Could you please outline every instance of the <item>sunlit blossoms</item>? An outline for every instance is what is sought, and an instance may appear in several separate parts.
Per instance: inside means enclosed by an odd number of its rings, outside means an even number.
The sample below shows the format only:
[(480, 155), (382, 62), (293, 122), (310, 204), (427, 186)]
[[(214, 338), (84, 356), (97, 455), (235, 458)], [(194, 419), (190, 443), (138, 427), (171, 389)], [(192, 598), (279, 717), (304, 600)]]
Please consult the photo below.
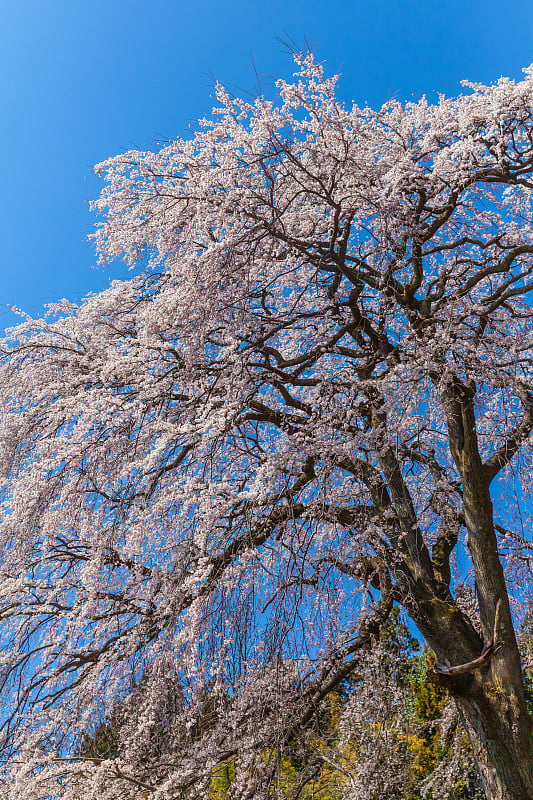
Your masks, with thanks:
[[(225, 796), (241, 800), (282, 796), (281, 766), (289, 747), (307, 748), (327, 697), (367, 658), (394, 606), (401, 605), (436, 654), (434, 678), (457, 703), (489, 799), (533, 799), (533, 751), (514, 628), (531, 586), (531, 548), (533, 317), (528, 294), (533, 284), (533, 86), (531, 69), (520, 83), (504, 79), (489, 87), (469, 83), (461, 97), (364, 109), (336, 100), (336, 84), (310, 56), (301, 56), (293, 83), (278, 81), (276, 100), (241, 101), (218, 87), (218, 107), (191, 138), (174, 142), (157, 153), (131, 151), (97, 166), (106, 184), (95, 206), (102, 219), (94, 237), (102, 262), (122, 258), (132, 272), (79, 304), (59, 303), (41, 320), (26, 318), (1, 345), (0, 675), (3, 775), (0, 797), (21, 800), (128, 800), (208, 797), (221, 764), (231, 764)], [(114, 733), (97, 755), (87, 755), (83, 738), (109, 729)], [(465, 581), (476, 586), (477, 600), (470, 614), (455, 596)], [(354, 777), (345, 796), (364, 800), (365, 784)], [(351, 726), (356, 731), (358, 700), (354, 696)]]

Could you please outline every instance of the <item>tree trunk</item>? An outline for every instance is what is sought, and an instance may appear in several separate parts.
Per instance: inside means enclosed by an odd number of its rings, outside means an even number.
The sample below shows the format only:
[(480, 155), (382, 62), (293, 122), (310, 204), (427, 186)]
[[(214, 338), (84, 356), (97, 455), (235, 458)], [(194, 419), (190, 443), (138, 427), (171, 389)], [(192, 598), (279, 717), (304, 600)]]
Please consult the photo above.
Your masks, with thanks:
[[(461, 476), (464, 518), (468, 534), (468, 544), (473, 564), (484, 648), (497, 648), (485, 664), (453, 674), (448, 674), (443, 681), (456, 701), (471, 742), (489, 800), (533, 800), (533, 744), (531, 718), (526, 707), (519, 651), (515, 634), (504, 573), (499, 556), (489, 485), (498, 471), (482, 462), (478, 445), (474, 404), (475, 387), (467, 387), (457, 381), (445, 393), (443, 399), (447, 417), (450, 450)], [(480, 657), (479, 637), (468, 630), (467, 622), (459, 624), (453, 614), (444, 619), (432, 601), (431, 615), (425, 617), (428, 641), (439, 658), (447, 666), (458, 665)]]
[(481, 685), (479, 679), (475, 676), (467, 694), (453, 693), (472, 746), (487, 796), (491, 800), (533, 800), (533, 751), (531, 731), (531, 720), (526, 710), (516, 703), (516, 699), (503, 692), (499, 691), (493, 683), (485, 682)]
[[(533, 750), (532, 721), (526, 706), (518, 650), (510, 644), (502, 646), (485, 660), (479, 657), (481, 640), (476, 633), (468, 629), (468, 623), (455, 606), (446, 602), (433, 600), (419, 626), (425, 629), (425, 637), (439, 659), (448, 664), (455, 664), (450, 672), (436, 670), (431, 676), (432, 681), (446, 689), (455, 700), (464, 726), (470, 740), (488, 800), (533, 800)], [(462, 667), (456, 665), (469, 660), (469, 654), (476, 656), (472, 666), (467, 663)], [(435, 625), (440, 618), (440, 629)]]

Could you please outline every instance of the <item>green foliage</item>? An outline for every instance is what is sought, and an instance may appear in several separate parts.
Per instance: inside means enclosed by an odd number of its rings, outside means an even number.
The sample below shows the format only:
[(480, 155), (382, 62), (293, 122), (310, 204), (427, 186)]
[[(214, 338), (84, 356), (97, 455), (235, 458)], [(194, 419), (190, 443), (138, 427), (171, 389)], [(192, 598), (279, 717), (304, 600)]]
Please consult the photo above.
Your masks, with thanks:
[[(375, 646), (355, 662), (353, 672), (325, 698), (307, 735), (285, 745), (282, 753), (264, 751), (265, 763), (277, 763), (270, 795), (278, 800), (343, 800), (353, 797), (362, 800), (477, 800), (482, 798), (468, 740), (455, 717), (444, 726), (444, 719), (450, 708), (447, 693), (430, 681), (430, 674), (435, 665), (435, 657), (428, 648), (422, 649), (404, 623), (398, 609), (394, 609)], [(78, 752), (80, 756), (97, 759), (115, 758), (119, 753), (119, 716), (101, 724), (93, 734), (84, 736)], [(206, 800), (229, 800), (236, 773), (236, 761), (230, 760), (219, 765), (213, 772)], [(199, 738), (212, 723), (217, 711), (213, 698), (206, 697), (193, 734)], [(360, 696), (366, 697), (358, 707), (362, 713), (356, 726), (351, 728), (346, 722)], [(381, 782), (375, 777), (379, 771), (396, 770), (396, 783)], [(373, 783), (365, 784), (369, 754), (376, 754)], [(527, 688), (533, 698), (533, 684), (529, 678)], [(455, 773), (447, 767), (453, 762)]]
[(530, 605), (521, 626), (519, 633), (520, 648), (524, 667), (524, 691), (529, 712), (533, 716), (533, 614), (533, 604)]
[(446, 693), (428, 680), (428, 673), (435, 665), (435, 658), (431, 651), (425, 649), (422, 655), (414, 658), (409, 662), (413, 715), (416, 728), (418, 732), (409, 737), (409, 747), (414, 756), (412, 768), (415, 774), (421, 777), (426, 777), (438, 764), (442, 760), (444, 753), (441, 732), (438, 723), (448, 702)]
[(119, 754), (118, 726), (116, 721), (105, 721), (97, 727), (93, 734), (84, 734), (77, 752), (78, 756), (89, 759), (96, 759), (100, 760), (116, 758)]
[(235, 767), (233, 761), (229, 761), (217, 767), (212, 776), (209, 788), (209, 800), (225, 800), (235, 775)]
[[(316, 719), (313, 736), (302, 742), (289, 743), (279, 759), (276, 776), (272, 784), (271, 795), (282, 800), (342, 800), (355, 797), (359, 800), (456, 800), (479, 800), (483, 797), (471, 754), (470, 746), (455, 716), (444, 730), (444, 717), (450, 708), (447, 693), (430, 681), (430, 675), (436, 660), (428, 648), (420, 652), (420, 645), (403, 622), (398, 609), (394, 610), (369, 656), (372, 660), (372, 671), (368, 672), (364, 656), (343, 683), (326, 697)], [(231, 785), (234, 774), (233, 763), (220, 765), (213, 774), (209, 800), (227, 800), (231, 795)], [(365, 691), (369, 700), (361, 707), (366, 717), (346, 735), (346, 718), (354, 701)], [(380, 769), (384, 775), (396, 770), (396, 781), (379, 780)], [(368, 753), (377, 755), (377, 760), (369, 770)], [(269, 751), (263, 756), (270, 761), (276, 755)], [(367, 685), (373, 674), (376, 682), (373, 688)], [(386, 700), (387, 689), (392, 699)]]

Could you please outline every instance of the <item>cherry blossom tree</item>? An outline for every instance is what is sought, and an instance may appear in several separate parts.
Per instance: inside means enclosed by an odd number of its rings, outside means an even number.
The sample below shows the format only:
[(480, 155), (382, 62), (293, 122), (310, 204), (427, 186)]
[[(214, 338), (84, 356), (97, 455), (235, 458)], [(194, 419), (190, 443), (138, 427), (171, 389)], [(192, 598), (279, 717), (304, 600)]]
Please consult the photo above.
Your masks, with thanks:
[[(203, 798), (219, 765), (232, 763), (231, 797), (275, 797), (284, 752), (311, 736), (325, 697), (351, 673), (361, 651), (370, 648), (395, 604), (404, 608), (437, 657), (433, 680), (446, 688), (458, 708), (490, 800), (533, 799), (533, 748), (515, 631), (531, 582), (531, 489), (533, 482), (532, 310), (528, 298), (533, 274), (533, 71), (520, 82), (502, 79), (490, 87), (468, 83), (462, 97), (370, 108), (347, 107), (336, 98), (336, 82), (308, 55), (298, 57), (294, 82), (277, 82), (278, 100), (240, 101), (218, 86), (218, 106), (194, 135), (155, 152), (128, 152), (98, 166), (107, 183), (95, 206), (103, 216), (95, 238), (103, 262), (122, 257), (131, 275), (79, 304), (55, 304), (44, 319), (25, 318), (3, 343), (0, 373), (2, 494), (0, 596), (3, 783), (0, 798)], [(117, 752), (92, 759), (80, 755), (82, 737), (119, 712)], [(467, 614), (455, 591), (466, 579), (476, 585), (477, 611)]]

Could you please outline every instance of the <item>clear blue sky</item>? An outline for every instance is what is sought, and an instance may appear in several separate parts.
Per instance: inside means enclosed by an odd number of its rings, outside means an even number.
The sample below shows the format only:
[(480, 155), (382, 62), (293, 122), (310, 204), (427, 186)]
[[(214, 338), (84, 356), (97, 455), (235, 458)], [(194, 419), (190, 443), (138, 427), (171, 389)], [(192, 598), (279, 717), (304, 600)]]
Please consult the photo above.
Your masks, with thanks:
[(253, 66), (266, 86), (270, 78), (291, 73), (291, 60), (277, 38), (290, 39), (303, 48), (308, 43), (331, 72), (342, 72), (341, 92), (346, 99), (378, 105), (393, 95), (405, 100), (436, 91), (457, 94), (461, 77), (489, 82), (504, 74), (519, 79), (522, 68), (533, 61), (533, 7), (530, 0), (373, 0), (245, 0), (4, 0), (0, 13), (0, 91), (2, 114), (0, 133), (0, 228), (0, 329), (14, 321), (7, 305), (14, 304), (36, 315), (44, 303), (63, 297), (78, 298), (107, 284), (110, 274), (92, 268), (95, 259), (87, 239), (94, 223), (87, 201), (98, 193), (100, 183), (92, 174), (93, 164), (126, 149), (156, 147), (158, 141), (186, 134), (188, 125), (211, 109), (213, 79), (252, 91), (257, 82)]

